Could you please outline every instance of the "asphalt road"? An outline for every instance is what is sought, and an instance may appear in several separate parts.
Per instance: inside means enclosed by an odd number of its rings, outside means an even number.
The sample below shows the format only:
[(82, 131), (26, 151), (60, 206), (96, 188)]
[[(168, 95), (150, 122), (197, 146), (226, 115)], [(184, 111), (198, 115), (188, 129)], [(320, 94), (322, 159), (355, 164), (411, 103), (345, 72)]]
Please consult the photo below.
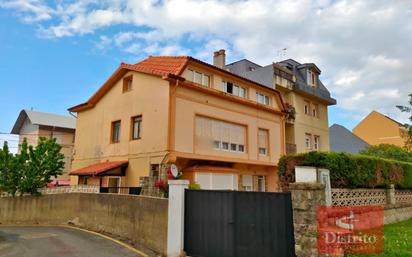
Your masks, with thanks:
[(4, 227), (0, 226), (0, 257), (133, 257), (142, 257), (139, 254), (117, 243), (94, 234), (70, 228), (60, 227)]

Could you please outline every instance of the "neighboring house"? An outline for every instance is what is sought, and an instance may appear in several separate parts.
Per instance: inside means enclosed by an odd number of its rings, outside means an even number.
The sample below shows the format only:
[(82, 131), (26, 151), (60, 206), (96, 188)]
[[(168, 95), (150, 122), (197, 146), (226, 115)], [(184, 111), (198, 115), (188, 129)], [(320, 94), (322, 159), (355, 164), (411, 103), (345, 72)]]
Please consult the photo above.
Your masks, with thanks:
[(291, 59), (272, 64), (265, 66), (261, 66), (248, 60), (244, 59), (224, 66), (227, 70), (234, 73), (280, 91), (285, 102), (291, 109), (295, 111), (295, 115), (286, 120), (286, 153), (304, 152), (316, 150), (323, 151), (329, 151), (329, 146), (328, 106), (336, 104), (336, 100), (331, 97), (329, 92), (319, 78), (321, 71), (315, 64), (311, 63), (301, 64)]
[(399, 146), (404, 148), (405, 142), (401, 134), (403, 129), (402, 124), (396, 121), (391, 118), (376, 111), (373, 111), (369, 114), (353, 128), (352, 132), (359, 137), (371, 145), (386, 144), (391, 144)]
[(339, 152), (343, 152), (352, 153), (356, 154), (365, 149), (369, 146), (369, 144), (354, 134), (349, 130), (343, 126), (338, 124), (334, 124), (329, 128), (330, 144), (330, 151)]
[(19, 115), (12, 129), (11, 133), (14, 134), (19, 135), (19, 147), (18, 151), (20, 152), (21, 145), (25, 137), (30, 145), (36, 146), (40, 137), (55, 138), (57, 143), (59, 143), (62, 147), (61, 151), (65, 157), (65, 167), (62, 176), (59, 176), (59, 179), (69, 179), (68, 173), (71, 171), (71, 164), (75, 137), (76, 119), (71, 116), (67, 116), (28, 110), (22, 110)]
[[(87, 184), (91, 185), (133, 187), (139, 186), (141, 180), (149, 177), (151, 182), (164, 175), (169, 166), (174, 163), (182, 173), (184, 178), (197, 182), (204, 189), (218, 189), (268, 191), (278, 191), (277, 161), (284, 152), (284, 106), (280, 93), (276, 90), (243, 78), (217, 67), (188, 56), (171, 57), (151, 56), (136, 64), (122, 64), (93, 96), (86, 102), (68, 110), (77, 113), (77, 125), (72, 177), (72, 184)], [(223, 60), (217, 55), (215, 61), (216, 66)]]

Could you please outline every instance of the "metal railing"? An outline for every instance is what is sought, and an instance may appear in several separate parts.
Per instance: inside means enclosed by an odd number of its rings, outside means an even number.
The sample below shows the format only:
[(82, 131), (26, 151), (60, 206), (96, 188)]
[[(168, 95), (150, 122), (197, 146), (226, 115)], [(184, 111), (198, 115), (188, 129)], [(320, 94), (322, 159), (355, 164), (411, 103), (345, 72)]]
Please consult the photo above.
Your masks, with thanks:
[(102, 193), (120, 194), (133, 195), (139, 195), (141, 191), (141, 187), (100, 187), (99, 192)]

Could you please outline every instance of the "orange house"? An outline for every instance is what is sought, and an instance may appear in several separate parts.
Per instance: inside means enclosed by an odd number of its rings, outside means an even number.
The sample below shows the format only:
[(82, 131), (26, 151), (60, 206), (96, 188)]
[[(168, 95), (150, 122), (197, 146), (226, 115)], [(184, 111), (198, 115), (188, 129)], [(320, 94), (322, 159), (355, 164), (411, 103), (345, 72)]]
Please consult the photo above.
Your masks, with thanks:
[(278, 91), (241, 77), (215, 66), (188, 56), (151, 56), (136, 64), (122, 64), (94, 95), (86, 102), (68, 109), (77, 114), (75, 152), (71, 175), (71, 184), (85, 184), (105, 186), (120, 186), (133, 187), (141, 185), (143, 180), (154, 181), (159, 178), (164, 178), (169, 166), (175, 164), (184, 177), (200, 184), (202, 189), (219, 189), (265, 191), (278, 191), (277, 161), (285, 151), (285, 137), (284, 104)]
[(399, 146), (404, 148), (405, 141), (402, 137), (402, 131), (403, 129), (402, 124), (396, 121), (391, 118), (376, 111), (372, 111), (371, 113), (366, 116), (363, 120), (359, 122), (357, 126), (353, 128), (353, 133), (371, 145), (386, 144), (391, 144)]

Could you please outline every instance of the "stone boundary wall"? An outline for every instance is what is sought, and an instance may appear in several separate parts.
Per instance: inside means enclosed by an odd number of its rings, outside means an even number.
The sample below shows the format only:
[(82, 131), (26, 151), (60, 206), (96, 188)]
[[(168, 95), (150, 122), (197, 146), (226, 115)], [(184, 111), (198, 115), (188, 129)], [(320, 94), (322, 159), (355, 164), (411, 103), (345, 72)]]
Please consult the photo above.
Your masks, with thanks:
[(167, 244), (168, 204), (167, 199), (130, 195), (79, 193), (69, 193), (65, 194), (54, 194), (38, 196), (8, 197), (0, 198), (0, 224), (5, 225), (38, 225), (56, 225), (71, 224), (94, 231), (110, 234), (121, 239), (125, 240), (144, 247), (161, 254), (166, 254)]
[[(289, 185), (292, 196), (292, 203), (294, 219), (295, 247), (297, 257), (318, 257), (317, 246), (317, 210), (320, 206), (324, 206), (326, 197), (325, 192), (325, 185), (316, 183), (292, 183)], [(368, 201), (366, 194), (370, 194), (372, 191), (358, 190), (340, 190), (345, 193), (339, 197), (340, 204), (334, 204), (340, 206), (347, 205), (351, 206), (368, 205), (380, 205), (384, 206), (384, 224), (390, 224), (400, 222), (412, 218), (412, 201), (408, 201), (396, 202), (395, 198), (396, 192), (393, 186), (386, 190), (379, 190), (372, 193), (372, 197)], [(350, 195), (355, 196), (355, 199), (350, 199)], [(403, 195), (404, 199), (408, 199)]]

